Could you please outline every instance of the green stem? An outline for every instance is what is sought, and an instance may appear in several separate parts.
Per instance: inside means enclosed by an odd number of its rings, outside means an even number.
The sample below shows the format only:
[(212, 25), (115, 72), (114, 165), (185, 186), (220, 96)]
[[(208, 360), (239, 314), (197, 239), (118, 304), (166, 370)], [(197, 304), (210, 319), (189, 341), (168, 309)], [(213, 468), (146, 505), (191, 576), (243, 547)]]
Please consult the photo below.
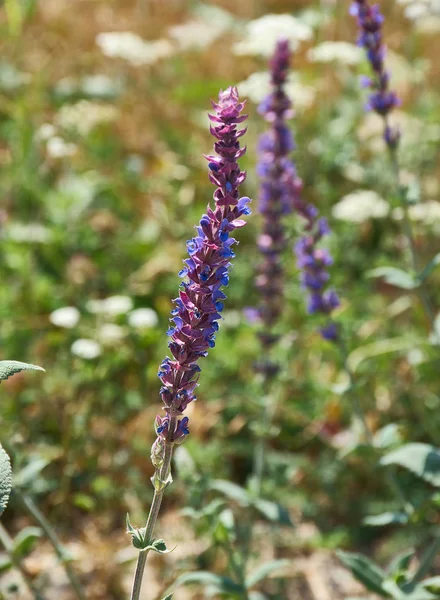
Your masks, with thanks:
[[(168, 482), (171, 474), (171, 463), (174, 443), (170, 439), (175, 430), (176, 422), (176, 416), (172, 415), (170, 418), (168, 439), (165, 441), (164, 460), (159, 472), (159, 479), (163, 482)], [(154, 531), (162, 502), (164, 492), (167, 486), (166, 485), (155, 490), (149, 514), (145, 528), (145, 537), (148, 542), (152, 541)], [(149, 550), (141, 550), (138, 556), (132, 590), (130, 600), (139, 600), (144, 572)]]
[(71, 585), (75, 592), (76, 596), (79, 600), (85, 600), (86, 597), (79, 581), (72, 567), (68, 561), (69, 559), (66, 551), (61, 541), (58, 537), (54, 529), (50, 523), (34, 502), (31, 497), (23, 493), (17, 487), (14, 492), (25, 507), (43, 530), (53, 547), (58, 557), (64, 568)]
[(31, 578), (20, 561), (21, 560), (14, 555), (14, 544), (12, 539), (2, 524), (0, 522), (0, 542), (3, 546), (12, 564), (20, 573), (25, 585), (36, 600), (45, 600), (44, 598), (34, 584)]
[[(398, 161), (396, 148), (389, 148), (392, 169), (399, 200), (403, 212), (404, 228), (404, 232), (408, 243), (408, 247), (410, 251), (412, 267), (416, 275), (419, 274), (419, 265), (415, 240), (411, 220), (409, 216), (408, 205), (405, 194), (404, 188), (401, 182), (400, 175), (400, 170)], [(420, 281), (417, 292), (426, 314), (430, 322), (431, 328), (434, 331), (435, 321), (435, 313), (424, 281)]]

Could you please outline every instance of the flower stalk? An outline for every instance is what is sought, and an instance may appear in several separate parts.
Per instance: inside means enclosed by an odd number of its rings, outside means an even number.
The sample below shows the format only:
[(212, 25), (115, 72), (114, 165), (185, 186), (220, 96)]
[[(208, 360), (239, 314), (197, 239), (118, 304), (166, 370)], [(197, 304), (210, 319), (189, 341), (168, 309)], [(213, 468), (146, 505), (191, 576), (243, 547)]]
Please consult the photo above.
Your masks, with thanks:
[(237, 128), (247, 117), (242, 114), (244, 103), (239, 101), (237, 89), (232, 87), (220, 93), (218, 102), (213, 102), (214, 114), (209, 115), (211, 122), (210, 130), (215, 139), (214, 149), (216, 154), (207, 156), (210, 180), (216, 187), (214, 194), (215, 208), (208, 207), (196, 229), (196, 236), (187, 242), (188, 257), (184, 262), (184, 267), (179, 274), (183, 279), (171, 316), (172, 325), (167, 333), (170, 338), (169, 347), (172, 357), (165, 357), (157, 374), (162, 383), (160, 392), (165, 416), (157, 416), (155, 423), (157, 437), (152, 447), (151, 457), (155, 470), (152, 480), (154, 488), (154, 496), (146, 526), (140, 530), (129, 528), (135, 546), (140, 549), (132, 591), (131, 600), (139, 600), (144, 570), (148, 553), (153, 548), (153, 536), (165, 489), (172, 482), (171, 463), (174, 446), (183, 442), (189, 433), (189, 418), (183, 415), (188, 405), (196, 399), (195, 392), (200, 370), (199, 359), (207, 356), (209, 348), (213, 348), (226, 296), (221, 289), (229, 284), (230, 260), (235, 256), (232, 247), (237, 241), (229, 235), (235, 229), (243, 227), (246, 223), (241, 217), (250, 214), (248, 197), (239, 198), (239, 187), (246, 177), (245, 172), (240, 170), (237, 161), (247, 150), (238, 142), (247, 130)]

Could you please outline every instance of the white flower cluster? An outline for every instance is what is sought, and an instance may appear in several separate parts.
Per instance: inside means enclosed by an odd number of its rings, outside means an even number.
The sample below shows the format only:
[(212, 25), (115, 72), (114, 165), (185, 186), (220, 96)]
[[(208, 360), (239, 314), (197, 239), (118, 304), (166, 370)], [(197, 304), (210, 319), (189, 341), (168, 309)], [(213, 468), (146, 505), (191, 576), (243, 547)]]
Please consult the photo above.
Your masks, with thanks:
[(332, 213), (335, 218), (346, 221), (356, 223), (362, 223), (368, 220), (373, 219), (383, 218), (387, 216), (390, 210), (389, 204), (375, 192), (371, 190), (365, 190), (359, 189), (343, 197), (338, 203), (333, 206)]
[(84, 137), (101, 123), (113, 121), (118, 117), (118, 109), (114, 106), (82, 100), (74, 104), (69, 104), (63, 105), (56, 115), (55, 121), (58, 126), (67, 130), (74, 130)]
[(350, 66), (358, 64), (364, 59), (364, 51), (359, 47), (353, 44), (343, 41), (326, 41), (312, 48), (308, 52), (309, 61), (321, 63), (329, 63), (334, 62)]
[(313, 34), (312, 28), (298, 19), (288, 14), (268, 14), (258, 19), (250, 21), (245, 25), (245, 33), (243, 39), (235, 44), (232, 51), (237, 55), (253, 55), (269, 57), (273, 52), (277, 41), (281, 38), (287, 39), (290, 43), (290, 47), (294, 51), (299, 47), (300, 43), (311, 39)]
[(128, 62), (134, 66), (140, 66), (152, 64), (163, 58), (170, 56), (174, 53), (174, 48), (170, 41), (166, 39), (160, 39), (153, 41), (147, 41), (132, 32), (101, 32), (96, 38), (96, 43), (104, 55), (114, 58), (120, 58)]

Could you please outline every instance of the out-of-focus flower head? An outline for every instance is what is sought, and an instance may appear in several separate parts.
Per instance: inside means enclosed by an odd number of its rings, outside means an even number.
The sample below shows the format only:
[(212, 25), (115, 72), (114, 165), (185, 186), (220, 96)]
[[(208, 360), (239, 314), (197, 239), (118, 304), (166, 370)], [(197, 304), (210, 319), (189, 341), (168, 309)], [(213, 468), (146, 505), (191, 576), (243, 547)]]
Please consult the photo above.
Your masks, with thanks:
[(312, 28), (303, 22), (289, 14), (268, 14), (258, 19), (250, 21), (246, 24), (245, 30), (245, 34), (242, 40), (234, 45), (233, 52), (237, 55), (253, 55), (269, 57), (274, 53), (277, 42), (281, 39), (288, 41), (292, 50), (296, 50), (300, 43), (311, 39), (313, 35)]
[(384, 62), (386, 51), (382, 31), (384, 19), (378, 5), (370, 5), (368, 0), (356, 0), (351, 4), (350, 14), (357, 18), (359, 31), (357, 44), (365, 50), (373, 72), (373, 77), (363, 77), (362, 86), (373, 90), (369, 97), (366, 109), (373, 110), (383, 117), (385, 122), (384, 138), (390, 149), (398, 146), (400, 135), (399, 130), (390, 126), (388, 118), (390, 112), (401, 104), (400, 100), (395, 92), (389, 89), (390, 73), (385, 69)]

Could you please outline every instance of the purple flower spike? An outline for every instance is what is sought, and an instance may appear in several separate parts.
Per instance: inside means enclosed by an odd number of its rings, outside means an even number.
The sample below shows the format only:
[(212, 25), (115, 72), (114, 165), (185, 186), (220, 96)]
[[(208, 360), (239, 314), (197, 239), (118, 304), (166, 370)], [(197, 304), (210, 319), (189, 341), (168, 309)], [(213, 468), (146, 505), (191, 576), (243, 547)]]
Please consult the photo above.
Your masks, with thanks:
[(294, 164), (288, 157), (294, 146), (293, 136), (286, 122), (292, 112), (292, 104), (285, 91), (290, 59), (289, 41), (281, 40), (277, 43), (274, 55), (270, 62), (272, 91), (260, 104), (259, 111), (271, 127), (260, 137), (258, 145), (259, 159), (256, 172), (261, 178), (259, 198), (259, 210), (263, 217), (262, 232), (258, 239), (258, 248), (263, 257), (263, 261), (259, 266), (256, 281), (256, 286), (262, 298), (258, 310), (260, 319), (264, 328), (264, 334), (260, 335), (263, 345), (267, 348), (275, 342), (278, 337), (267, 334), (279, 318), (282, 308), (284, 275), (281, 256), (286, 246), (286, 241), (282, 217), (293, 210), (291, 186), (292, 180), (296, 177)]
[[(157, 464), (161, 463), (165, 440), (174, 443), (181, 443), (189, 433), (188, 417), (181, 417), (188, 405), (196, 399), (195, 393), (200, 369), (198, 365), (199, 358), (207, 356), (209, 348), (215, 347), (215, 335), (218, 329), (225, 295), (220, 289), (228, 285), (230, 261), (234, 254), (231, 248), (237, 242), (229, 234), (247, 223), (240, 218), (251, 213), (248, 207), (250, 199), (246, 197), (239, 198), (239, 186), (245, 179), (246, 173), (240, 170), (237, 161), (247, 150), (240, 147), (239, 139), (247, 130), (236, 127), (247, 118), (241, 114), (245, 104), (239, 101), (236, 88), (232, 87), (220, 93), (218, 102), (213, 104), (214, 114), (210, 115), (212, 135), (216, 138), (214, 146), (216, 155), (207, 156), (210, 180), (216, 187), (214, 194), (215, 208), (208, 207), (196, 229), (196, 235), (186, 243), (189, 257), (184, 262), (184, 269), (178, 274), (184, 278), (170, 318), (173, 323), (168, 332), (171, 339), (168, 345), (172, 355), (163, 360), (158, 375), (162, 383), (160, 392), (166, 416), (156, 418), (156, 432), (158, 437), (153, 446), (152, 457)], [(170, 432), (170, 423), (175, 424)]]
[(399, 129), (392, 129), (388, 123), (388, 114), (396, 107), (400, 106), (401, 102), (396, 93), (389, 89), (389, 81), (390, 77), (384, 66), (384, 60), (386, 53), (386, 48), (383, 42), (383, 33), (382, 33), (384, 18), (381, 13), (378, 5), (370, 6), (368, 0), (354, 0), (349, 13), (357, 18), (359, 33), (357, 43), (366, 50), (367, 57), (373, 70), (373, 77), (369, 78), (362, 77), (362, 87), (368, 87), (374, 92), (370, 94), (366, 107), (367, 110), (373, 110), (385, 119), (386, 126), (384, 134), (384, 139), (390, 148), (396, 148), (399, 142), (400, 134)]

